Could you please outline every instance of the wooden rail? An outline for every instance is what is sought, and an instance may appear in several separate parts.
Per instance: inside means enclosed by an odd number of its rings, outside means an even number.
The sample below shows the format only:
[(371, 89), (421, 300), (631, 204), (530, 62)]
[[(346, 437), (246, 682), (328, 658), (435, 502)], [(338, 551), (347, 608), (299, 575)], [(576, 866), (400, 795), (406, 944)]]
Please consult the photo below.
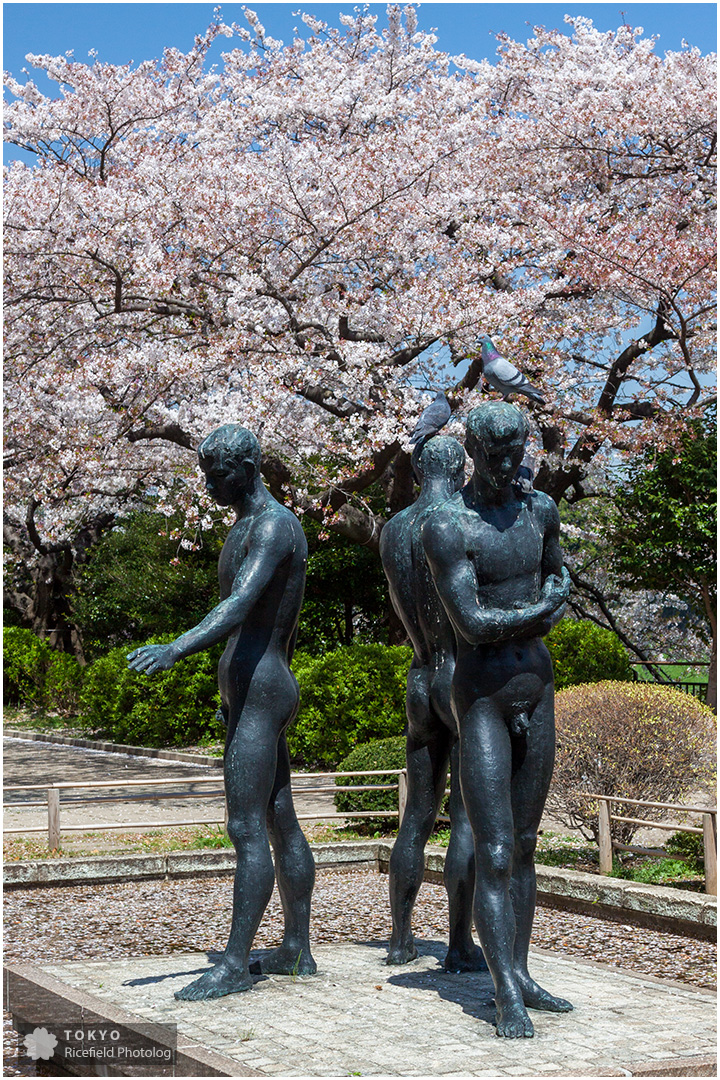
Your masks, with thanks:
[[(703, 836), (705, 875), (705, 893), (717, 895), (717, 808), (690, 807), (672, 803), (665, 803), (586, 793), (586, 798), (599, 801), (598, 816), (599, 868), (600, 874), (607, 875), (612, 874), (613, 854), (614, 850), (628, 851), (655, 857), (673, 857), (664, 849), (659, 849), (624, 845), (612, 839), (611, 822), (634, 824), (665, 831), (680, 832)], [(673, 810), (702, 816), (702, 827), (654, 821), (644, 819), (613, 815), (610, 808), (613, 803), (634, 806)]]
[[(167, 828), (179, 826), (218, 825), (227, 823), (227, 817), (215, 819), (192, 819), (177, 821), (99, 823), (76, 825), (60, 824), (60, 794), (73, 789), (87, 790), (142, 787), (159, 788), (173, 786), (203, 784), (222, 784), (222, 777), (214, 776), (164, 778), (140, 780), (73, 781), (7, 786), (4, 792), (46, 791), (46, 799), (26, 802), (4, 802), (3, 810), (47, 805), (47, 825), (18, 827), (3, 829), (6, 835), (47, 832), (50, 851), (59, 850), (61, 832), (96, 832), (119, 829), (127, 830)], [(388, 777), (397, 776), (397, 783), (372, 784), (296, 786), (295, 793), (306, 794), (375, 791), (398, 791), (398, 811), (359, 811), (343, 814), (298, 814), (298, 820), (319, 821), (337, 818), (373, 818), (398, 817), (401, 822), (407, 799), (407, 771), (403, 769), (369, 770), (358, 771), (292, 774), (291, 779), (307, 779), (364, 778), (369, 776)], [(63, 805), (87, 805), (93, 803), (149, 801), (195, 797), (202, 793), (194, 791), (159, 791), (148, 794), (101, 796), (95, 799), (78, 796), (65, 799)], [(213, 792), (203, 797), (208, 799), (225, 797), (223, 792)]]

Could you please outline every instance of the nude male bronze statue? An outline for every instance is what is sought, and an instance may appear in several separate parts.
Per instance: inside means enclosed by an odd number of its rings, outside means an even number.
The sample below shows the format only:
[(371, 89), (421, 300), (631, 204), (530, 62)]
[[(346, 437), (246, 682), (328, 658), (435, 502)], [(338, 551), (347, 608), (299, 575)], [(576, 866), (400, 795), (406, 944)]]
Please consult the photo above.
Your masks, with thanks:
[(423, 441), (413, 454), (413, 466), (422, 486), (418, 500), (386, 522), (380, 537), (380, 553), (393, 605), (411, 640), (414, 655), (407, 681), (406, 711), (408, 723), (406, 753), (408, 784), (405, 812), (390, 859), (389, 874), (393, 929), (386, 963), (404, 964), (418, 956), (413, 939), (410, 917), (424, 876), (424, 850), (444, 796), (449, 759), (452, 759), (450, 808), (451, 836), (445, 863), (444, 879), (449, 901), (450, 939), (444, 967), (451, 972), (487, 969), (481, 951), (472, 940), (472, 902), (474, 886), (474, 841), (459, 789), (457, 728), (450, 699), (455, 660), (454, 631), (436, 592), (422, 546), (422, 529), (430, 514), (463, 485), (465, 454), (457, 440), (437, 435)]
[(554, 760), (554, 692), (551, 659), (541, 639), (559, 619), (569, 591), (569, 576), (563, 566), (559, 542), (559, 514), (553, 501), (542, 492), (523, 493), (512, 483), (522, 459), (529, 428), (521, 411), (507, 402), (490, 402), (470, 412), (467, 423), (466, 447), (475, 465), (470, 483), (432, 513), (423, 527), (423, 544), (436, 589), (456, 633), (457, 653), (452, 685), (452, 706), (459, 730), (461, 791), (474, 836), (476, 881), (474, 904), (475, 923), (495, 987), (498, 1036), (530, 1037), (535, 1033), (526, 1007), (556, 1012), (570, 1011), (572, 1004), (540, 987), (528, 973), (527, 958), (536, 900), (534, 850)]
[[(285, 731), (296, 714), (299, 702), (298, 685), (288, 666), (294, 650), (305, 583), (308, 547), (298, 519), (270, 495), (260, 477), (260, 448), (254, 436), (240, 425), (224, 425), (210, 434), (197, 450), (208, 490), (220, 506), (232, 506), (237, 516), (218, 559), (221, 601), (200, 624), (167, 645), (146, 645), (128, 654), (129, 667), (147, 674), (169, 669), (179, 660), (227, 638), (218, 673), (223, 715), (227, 726), (224, 766), (229, 832), (237, 853), (231, 931), (223, 957), (213, 968), (174, 995), (185, 1000), (213, 998), (251, 989), (253, 973), (313, 974), (316, 970), (309, 943), (310, 904), (315, 875), (314, 860), (295, 813), (290, 786), (290, 767)], [(276, 873), (285, 921), (283, 943), (260, 962), (249, 967), (249, 950), (273, 889)], [(275, 854), (274, 872), (269, 837)]]

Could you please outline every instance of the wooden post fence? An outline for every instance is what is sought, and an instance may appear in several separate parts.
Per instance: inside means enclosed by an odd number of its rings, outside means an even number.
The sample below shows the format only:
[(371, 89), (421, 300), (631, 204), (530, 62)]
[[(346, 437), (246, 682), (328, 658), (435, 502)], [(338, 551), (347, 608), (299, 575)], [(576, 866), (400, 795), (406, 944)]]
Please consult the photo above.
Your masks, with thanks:
[(60, 849), (60, 814), (59, 791), (50, 787), (47, 791), (48, 815), (48, 846), (51, 852)]
[(400, 771), (398, 778), (398, 788), (399, 824), (401, 826), (407, 802), (407, 768)]
[[(143, 787), (153, 789), (153, 794), (102, 797), (106, 802), (155, 801), (163, 799), (202, 798), (201, 793), (190, 790), (165, 793), (155, 790), (162, 787), (186, 785), (223, 784), (223, 778), (216, 776), (145, 779), (90, 781), (64, 781), (53, 784), (44, 789), (47, 797), (29, 801), (3, 803), (3, 809), (47, 806), (47, 825), (4, 828), (5, 835), (47, 832), (49, 851), (58, 851), (61, 845), (61, 832), (73, 832), (114, 830), (131, 831), (173, 827), (222, 825), (223, 819), (212, 820), (192, 818), (187, 820), (155, 821), (88, 822), (84, 824), (66, 824), (62, 830), (60, 822), (60, 791), (69, 795), (70, 789), (94, 790), (98, 789)], [(298, 815), (298, 820), (324, 821), (336, 818), (399, 817), (401, 822), (407, 800), (407, 769), (374, 770), (342, 772), (295, 774), (304, 779), (334, 780), (338, 778), (397, 777), (398, 783), (353, 784), (341, 786), (322, 784), (296, 789), (297, 794), (378, 791), (398, 791), (399, 802), (398, 811), (358, 811), (347, 813), (311, 813)], [(4, 792), (16, 792), (43, 791), (44, 785), (26, 784), (6, 786)], [(224, 799), (224, 825), (227, 830), (227, 803)], [(211, 792), (208, 798), (223, 797), (223, 792)], [(81, 800), (70, 796), (67, 803), (76, 803)]]
[[(657, 857), (668, 857), (666, 849), (656, 849), (613, 842), (611, 832), (611, 822), (626, 823), (669, 832), (683, 832), (703, 837), (705, 873), (705, 892), (711, 895), (717, 895), (717, 832), (716, 809), (689, 807), (683, 805), (588, 794), (587, 797), (598, 800), (599, 873), (603, 875), (612, 874), (613, 850), (625, 851)], [(654, 821), (644, 818), (628, 817), (611, 814), (611, 802), (634, 806), (641, 806), (673, 810), (700, 815), (702, 819), (702, 827), (690, 826), (675, 822)]]
[(610, 810), (609, 802), (602, 800), (599, 804), (599, 872), (603, 875), (610, 875), (612, 871), (613, 856), (611, 835)]
[(703, 814), (703, 837), (705, 872), (705, 890), (707, 894), (717, 895), (717, 827), (715, 814)]

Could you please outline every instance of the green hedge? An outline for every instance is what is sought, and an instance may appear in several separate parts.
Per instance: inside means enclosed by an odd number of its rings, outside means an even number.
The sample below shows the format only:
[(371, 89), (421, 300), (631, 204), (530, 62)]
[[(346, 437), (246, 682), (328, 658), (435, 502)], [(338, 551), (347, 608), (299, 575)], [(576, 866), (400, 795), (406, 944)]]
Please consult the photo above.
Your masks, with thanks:
[(23, 704), (71, 715), (77, 712), (83, 671), (74, 657), (53, 650), (45, 640), (39, 638), (29, 629), (10, 626), (3, 630), (3, 669), (4, 673), (3, 700), (5, 704)]
[[(396, 736), (389, 738), (373, 740), (358, 746), (338, 765), (337, 771), (357, 771), (365, 768), (375, 770), (384, 768), (393, 769), (403, 769), (406, 763), (406, 736)], [(360, 811), (398, 811), (398, 790), (379, 792), (338, 792), (335, 796), (335, 806), (339, 813), (349, 814)], [(352, 778), (336, 778), (336, 785), (340, 788), (351, 785), (397, 783), (397, 777), (368, 776)], [(376, 822), (396, 826), (398, 820), (378, 818)], [(366, 819), (374, 824), (376, 819)]]
[[(149, 676), (137, 674), (127, 668), (127, 653), (137, 646), (123, 644), (86, 668), (81, 694), (80, 707), (81, 722), (90, 727), (99, 728), (115, 741), (152, 746), (181, 745), (200, 741), (205, 738), (224, 738), (225, 728), (215, 715), (220, 703), (217, 685), (217, 665), (221, 650), (220, 646), (184, 659), (168, 671)], [(162, 635), (150, 640), (160, 643), (173, 641), (176, 635)]]
[(300, 687), (300, 711), (297, 719), (288, 732), (288, 746), (292, 757), (313, 768), (334, 767), (358, 745), (372, 739), (401, 735), (405, 726), (405, 698), (407, 673), (412, 659), (412, 650), (408, 647), (365, 644), (344, 647), (317, 658), (298, 652), (293, 661), (293, 669)]
[(556, 691), (574, 685), (589, 684), (605, 681), (632, 681), (632, 670), (627, 652), (616, 634), (588, 620), (573, 620), (565, 617), (546, 637), (545, 642), (553, 662)]

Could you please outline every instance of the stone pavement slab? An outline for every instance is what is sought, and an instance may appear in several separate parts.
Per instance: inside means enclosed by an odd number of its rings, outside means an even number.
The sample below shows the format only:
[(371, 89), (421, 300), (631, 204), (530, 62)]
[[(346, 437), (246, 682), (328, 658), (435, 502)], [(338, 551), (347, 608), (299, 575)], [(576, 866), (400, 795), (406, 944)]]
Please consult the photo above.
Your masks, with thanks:
[(150, 1021), (177, 1023), (179, 1033), (249, 1069), (273, 1076), (436, 1076), (716, 1075), (708, 1063), (716, 1048), (716, 996), (712, 992), (537, 951), (531, 953), (531, 972), (544, 987), (573, 1001), (574, 1012), (563, 1015), (531, 1012), (537, 1035), (531, 1040), (502, 1040), (495, 1037), (492, 983), (487, 973), (452, 975), (442, 971), (445, 943), (420, 941), (420, 959), (400, 969), (385, 966), (386, 943), (320, 945), (315, 951), (319, 974), (313, 977), (259, 976), (251, 992), (203, 1002), (177, 1002), (172, 994), (210, 965), (205, 952), (123, 960), (42, 964), (42, 970), (76, 989)]

